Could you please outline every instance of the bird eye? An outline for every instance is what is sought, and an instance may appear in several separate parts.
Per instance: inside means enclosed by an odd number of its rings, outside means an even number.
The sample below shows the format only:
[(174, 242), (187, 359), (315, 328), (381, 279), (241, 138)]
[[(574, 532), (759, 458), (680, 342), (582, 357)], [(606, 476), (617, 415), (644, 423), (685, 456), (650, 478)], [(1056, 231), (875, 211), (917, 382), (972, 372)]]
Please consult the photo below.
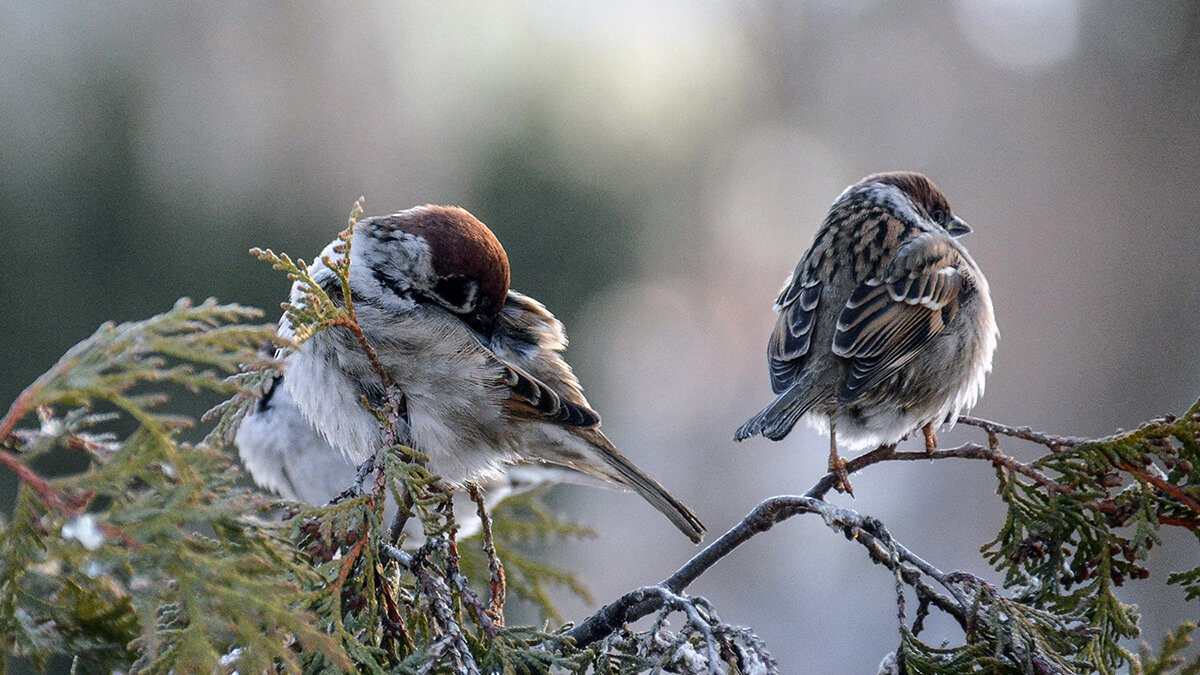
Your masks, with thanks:
[(939, 209), (932, 211), (931, 218), (932, 220), (939, 225), (944, 227), (947, 221), (947, 215), (946, 211)]
[(459, 275), (439, 279), (435, 285), (434, 292), (442, 304), (451, 310), (460, 313), (472, 310), (477, 295), (478, 285), (475, 280)]

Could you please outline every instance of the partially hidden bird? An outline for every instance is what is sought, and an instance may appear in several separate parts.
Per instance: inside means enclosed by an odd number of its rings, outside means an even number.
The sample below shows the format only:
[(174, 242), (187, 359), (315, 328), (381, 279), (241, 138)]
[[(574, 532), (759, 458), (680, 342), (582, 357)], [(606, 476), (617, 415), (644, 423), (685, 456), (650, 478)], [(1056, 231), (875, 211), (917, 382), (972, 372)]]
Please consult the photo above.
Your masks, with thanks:
[[(356, 464), (330, 445), (304, 417), (284, 386), (285, 375), (281, 374), (266, 383), (256, 404), (241, 420), (234, 439), (240, 458), (257, 485), (279, 495), (282, 499), (317, 506), (325, 505), (354, 487), (360, 477)], [(487, 508), (491, 509), (503, 500), (541, 486), (553, 484), (604, 485), (599, 480), (568, 468), (554, 465), (525, 463), (505, 467), (500, 475), (478, 484)], [(460, 540), (476, 534), (482, 525), (474, 503), (468, 499), (455, 499), (454, 516)], [(420, 522), (409, 521), (405, 531), (408, 545), (419, 545), (425, 541)], [(395, 512), (395, 503), (389, 496), (386, 507), (385, 522), (391, 522)]]

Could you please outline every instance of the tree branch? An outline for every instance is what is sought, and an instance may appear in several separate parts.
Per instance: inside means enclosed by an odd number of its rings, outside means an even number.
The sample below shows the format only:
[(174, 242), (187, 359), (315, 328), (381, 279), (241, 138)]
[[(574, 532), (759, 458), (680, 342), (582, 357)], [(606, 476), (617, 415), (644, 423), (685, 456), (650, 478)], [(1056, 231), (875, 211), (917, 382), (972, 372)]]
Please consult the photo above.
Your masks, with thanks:
[[(969, 601), (945, 574), (894, 540), (880, 521), (806, 494), (802, 496), (779, 496), (765, 500), (740, 522), (694, 557), (675, 573), (655, 586), (640, 588), (607, 605), (567, 633), (580, 647), (603, 638), (624, 624), (636, 620), (662, 608), (665, 596), (661, 591), (677, 595), (702, 574), (744, 542), (784, 520), (803, 513), (818, 513), (831, 528), (842, 532), (867, 548), (873, 560), (894, 571), (899, 563), (901, 578), (936, 606), (955, 617), (966, 628)], [(950, 598), (935, 589), (922, 579), (922, 574), (933, 578), (951, 594)], [(831, 487), (833, 479), (831, 473), (809, 492), (817, 491), (827, 480)]]
[[(780, 496), (765, 500), (727, 532), (696, 555), (672, 575), (655, 586), (640, 588), (603, 607), (567, 633), (581, 647), (603, 638), (621, 627), (663, 607), (663, 594), (652, 590), (660, 589), (672, 594), (679, 594), (705, 572), (743, 543), (789, 518), (804, 513), (818, 513), (832, 529), (839, 530), (865, 547), (872, 560), (896, 572), (900, 580), (915, 590), (922, 607), (935, 606), (952, 616), (967, 631), (973, 610), (971, 592), (963, 593), (963, 573), (945, 574), (894, 540), (881, 521), (824, 501), (824, 497), (835, 485), (838, 476), (828, 472), (802, 496)], [(958, 421), (985, 430), (989, 438), (989, 446), (969, 443), (953, 448), (924, 451), (896, 452), (895, 445), (883, 446), (848, 461), (845, 470), (851, 474), (880, 462), (948, 459), (955, 458), (983, 460), (1027, 477), (1047, 492), (1070, 493), (1071, 486), (1062, 484), (1030, 465), (1020, 462), (999, 450), (997, 437), (1002, 436), (1024, 440), (1042, 445), (1055, 452), (1093, 440), (1038, 432), (1026, 427), (1013, 427), (981, 419), (963, 416)], [(1138, 471), (1137, 476), (1176, 497), (1188, 497), (1173, 486)], [(1133, 433), (1143, 433), (1171, 419), (1151, 421)], [(936, 590), (925, 578), (932, 580), (946, 592)], [(1180, 499), (1189, 507), (1196, 500)]]
[(484, 552), (488, 560), (491, 604), (489, 611), (494, 621), (500, 626), (504, 626), (504, 615), (503, 611), (506, 595), (506, 582), (505, 573), (502, 563), (497, 554), (495, 546), (491, 519), (486, 507), (485, 499), (478, 485), (474, 483), (467, 483), (467, 489), (470, 497), (476, 506), (476, 512), (481, 522), (481, 530)]
[(933, 460), (951, 458), (975, 459), (988, 461), (995, 465), (999, 465), (1026, 476), (1045, 489), (1052, 492), (1068, 493), (1072, 491), (1070, 486), (1063, 485), (1029, 465), (1022, 463), (992, 447), (987, 447), (972, 443), (967, 443), (955, 448), (939, 449), (929, 453), (923, 451), (893, 452), (884, 459), (891, 461)]
[(968, 416), (960, 416), (957, 421), (963, 424), (980, 428), (990, 433), (1028, 441), (1042, 445), (1055, 452), (1065, 447), (1071, 447), (1093, 440), (1080, 437), (1059, 436), (1036, 431), (1028, 427), (1012, 427), (987, 420)]
[(1159, 490), (1175, 498), (1194, 512), (1200, 515), (1200, 502), (1186, 494), (1181, 488), (1153, 475), (1138, 469), (1126, 462), (1117, 462), (1114, 466), (1128, 472), (1143, 481), (1149, 483)]

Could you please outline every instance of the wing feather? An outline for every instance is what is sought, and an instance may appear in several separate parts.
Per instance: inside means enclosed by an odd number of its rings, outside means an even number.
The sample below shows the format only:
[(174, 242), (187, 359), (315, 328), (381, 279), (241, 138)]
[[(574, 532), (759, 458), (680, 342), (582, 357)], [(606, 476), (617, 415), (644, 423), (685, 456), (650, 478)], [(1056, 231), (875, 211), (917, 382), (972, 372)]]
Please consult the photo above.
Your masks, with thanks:
[(947, 235), (928, 231), (915, 237), (901, 248), (888, 264), (881, 278), (869, 279), (854, 290), (840, 313), (833, 340), (833, 352), (851, 361), (838, 398), (843, 401), (850, 400), (879, 383), (917, 355), (928, 342), (944, 330), (946, 321), (957, 311), (957, 301), (964, 282), (960, 269), (961, 257)]
[(772, 386), (775, 394), (785, 390), (794, 380), (797, 374), (802, 368), (811, 343), (815, 312), (820, 300), (822, 283), (796, 275), (791, 283), (781, 293), (776, 303), (779, 315), (768, 344), (768, 357)]
[(502, 383), (507, 387), (509, 395), (507, 402), (508, 409), (516, 415), (527, 419), (548, 421), (567, 426), (587, 428), (597, 427), (600, 422), (599, 414), (589, 407), (564, 399), (548, 385), (525, 371), (496, 357), (503, 369)]
[(584, 428), (599, 427), (600, 415), (590, 407), (574, 374), (561, 355), (567, 340), (561, 324), (539, 301), (510, 290), (499, 318), (504, 329), (495, 332), (485, 347), (500, 366), (500, 384), (508, 389), (507, 407), (514, 415), (525, 419), (550, 421), (565, 426)]

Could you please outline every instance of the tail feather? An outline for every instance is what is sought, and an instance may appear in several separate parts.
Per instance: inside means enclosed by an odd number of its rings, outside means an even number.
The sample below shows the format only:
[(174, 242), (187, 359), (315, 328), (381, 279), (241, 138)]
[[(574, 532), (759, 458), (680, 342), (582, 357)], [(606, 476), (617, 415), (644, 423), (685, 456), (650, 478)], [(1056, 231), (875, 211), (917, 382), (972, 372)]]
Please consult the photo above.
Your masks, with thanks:
[(638, 468), (612, 445), (604, 435), (596, 430), (584, 430), (592, 444), (598, 451), (605, 464), (592, 463), (573, 467), (609, 482), (614, 482), (634, 490), (655, 508), (668, 518), (676, 527), (695, 543), (700, 543), (706, 528), (694, 513), (655, 480)]
[(740, 427), (734, 434), (734, 440), (740, 442), (752, 436), (760, 434), (769, 439), (777, 441), (787, 436), (801, 417), (811, 409), (816, 400), (811, 397), (802, 397), (792, 388), (781, 394), (770, 404)]

